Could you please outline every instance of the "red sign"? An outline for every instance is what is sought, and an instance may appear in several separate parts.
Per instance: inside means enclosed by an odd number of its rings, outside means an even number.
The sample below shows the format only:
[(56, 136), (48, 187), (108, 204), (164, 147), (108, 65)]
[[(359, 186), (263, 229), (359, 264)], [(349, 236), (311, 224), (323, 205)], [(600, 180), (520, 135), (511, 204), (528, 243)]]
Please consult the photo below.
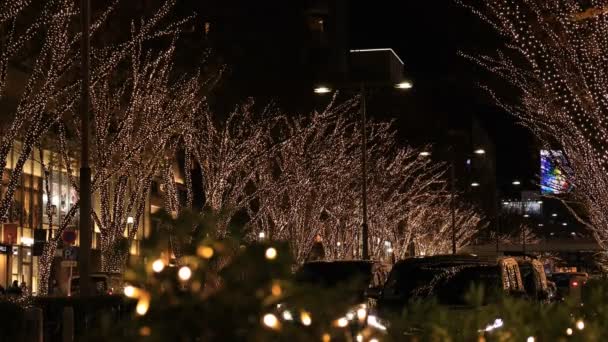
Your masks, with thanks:
[(73, 244), (76, 240), (76, 232), (74, 231), (64, 231), (62, 235), (62, 238), (65, 243), (69, 244)]

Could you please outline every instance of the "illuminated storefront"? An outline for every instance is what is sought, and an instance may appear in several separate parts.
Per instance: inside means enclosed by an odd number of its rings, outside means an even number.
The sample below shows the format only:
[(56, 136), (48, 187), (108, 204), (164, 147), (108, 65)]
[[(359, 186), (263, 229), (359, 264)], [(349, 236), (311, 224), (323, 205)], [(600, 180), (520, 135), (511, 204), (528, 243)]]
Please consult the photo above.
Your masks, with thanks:
[[(22, 173), (14, 194), (9, 211), (7, 220), (0, 228), (1, 246), (6, 246), (7, 251), (2, 252), (0, 247), (0, 284), (6, 288), (16, 279), (19, 283), (24, 282), (29, 290), (35, 295), (38, 291), (38, 257), (33, 255), (34, 230), (38, 229), (53, 230), (46, 233), (49, 238), (55, 233), (59, 223), (76, 201), (78, 196), (70, 184), (66, 168), (62, 164), (58, 155), (47, 150), (34, 149), (24, 165)], [(7, 165), (2, 175), (2, 191), (5, 193), (21, 150), (21, 144), (16, 142), (7, 159)], [(50, 199), (51, 220), (46, 213), (47, 203)], [(44, 164), (48, 173), (48, 185), (45, 179), (42, 164)], [(77, 222), (77, 217), (71, 222)]]
[[(44, 230), (47, 241), (58, 233), (58, 228), (70, 210), (78, 202), (78, 195), (71, 182), (78, 183), (77, 172), (79, 165), (75, 162), (68, 168), (58, 154), (45, 149), (34, 149), (25, 163), (12, 200), (7, 220), (0, 225), (0, 285), (6, 288), (16, 279), (19, 283), (25, 282), (28, 289), (34, 295), (38, 293), (39, 257), (35, 255), (34, 240), (36, 230)], [(150, 215), (162, 206), (162, 193), (155, 186), (144, 208), (143, 217), (139, 218), (140, 227), (131, 244), (130, 249), (131, 256), (139, 256), (141, 240), (150, 235), (151, 225)], [(2, 174), (2, 190), (4, 195), (21, 151), (21, 144), (16, 141), (7, 159), (7, 164)], [(63, 245), (60, 241), (52, 269), (52, 277), (63, 285), (67, 284), (68, 273), (60, 264)], [(79, 215), (77, 212), (66, 227), (78, 233)], [(98, 248), (100, 240), (100, 229), (95, 224), (92, 244), (94, 249)], [(94, 271), (99, 268), (99, 251), (92, 251), (92, 266)], [(95, 210), (99, 209), (99, 198), (94, 195), (92, 199)], [(128, 218), (125, 230), (134, 222), (134, 218)], [(183, 185), (183, 178), (177, 178), (178, 183)], [(72, 176), (68, 174), (68, 169), (72, 171)]]

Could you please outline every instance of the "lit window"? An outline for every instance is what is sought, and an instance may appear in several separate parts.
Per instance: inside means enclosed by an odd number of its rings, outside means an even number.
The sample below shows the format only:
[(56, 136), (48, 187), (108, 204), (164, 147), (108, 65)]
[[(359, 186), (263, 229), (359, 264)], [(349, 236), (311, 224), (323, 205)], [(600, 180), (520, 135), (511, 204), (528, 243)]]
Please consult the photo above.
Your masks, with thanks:
[(325, 31), (325, 19), (322, 17), (317, 15), (313, 15), (308, 18), (308, 27), (311, 32), (322, 33)]
[(204, 25), (204, 32), (205, 36), (208, 36), (210, 32), (211, 28), (211, 23), (209, 22), (205, 22)]

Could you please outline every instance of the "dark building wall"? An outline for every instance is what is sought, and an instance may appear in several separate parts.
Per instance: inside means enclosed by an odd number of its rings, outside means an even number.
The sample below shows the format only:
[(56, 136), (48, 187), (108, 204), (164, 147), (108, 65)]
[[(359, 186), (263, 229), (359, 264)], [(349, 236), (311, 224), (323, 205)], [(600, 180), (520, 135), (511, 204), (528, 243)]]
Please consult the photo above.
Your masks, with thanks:
[(248, 97), (255, 97), (259, 103), (277, 102), (280, 107), (289, 110), (310, 109), (315, 102), (312, 91), (313, 85), (319, 80), (331, 79), (344, 72), (348, 49), (348, 32), (347, 11), (342, 8), (347, 5), (347, 1), (341, 0), (312, 1), (308, 0), (284, 1), (272, 0), (259, 2), (240, 0), (198, 2), (193, 0), (188, 0), (184, 6), (194, 8), (199, 15), (197, 21), (197, 31), (201, 31), (198, 45), (208, 48), (215, 63), (226, 64), (227, 71), (216, 90), (215, 101), (231, 104), (237, 103)]

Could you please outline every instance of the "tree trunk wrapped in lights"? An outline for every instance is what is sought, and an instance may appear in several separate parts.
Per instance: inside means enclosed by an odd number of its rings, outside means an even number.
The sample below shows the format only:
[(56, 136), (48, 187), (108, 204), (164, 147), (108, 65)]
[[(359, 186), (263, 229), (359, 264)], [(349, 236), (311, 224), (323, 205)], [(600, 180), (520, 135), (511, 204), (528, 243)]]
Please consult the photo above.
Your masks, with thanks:
[[(567, 166), (562, 158), (555, 158), (555, 162), (574, 188), (574, 198), (585, 207), (587, 219), (582, 219), (575, 210), (571, 210), (584, 224), (594, 232), (599, 242), (605, 247), (608, 242), (608, 174), (606, 170), (608, 163), (608, 122), (606, 118), (608, 111), (608, 61), (606, 57), (608, 50), (608, 17), (606, 13), (607, 1), (582, 2), (566, 0), (547, 1), (535, 0), (528, 1), (496, 0), (471, 3), (463, 0), (464, 5), (470, 8), (484, 20), (492, 25), (507, 42), (494, 56), (467, 56), (508, 83), (519, 95), (517, 101), (504, 100), (490, 91), (500, 105), (518, 117), (550, 149), (561, 149), (566, 156)], [(569, 203), (563, 202), (570, 208)]]

